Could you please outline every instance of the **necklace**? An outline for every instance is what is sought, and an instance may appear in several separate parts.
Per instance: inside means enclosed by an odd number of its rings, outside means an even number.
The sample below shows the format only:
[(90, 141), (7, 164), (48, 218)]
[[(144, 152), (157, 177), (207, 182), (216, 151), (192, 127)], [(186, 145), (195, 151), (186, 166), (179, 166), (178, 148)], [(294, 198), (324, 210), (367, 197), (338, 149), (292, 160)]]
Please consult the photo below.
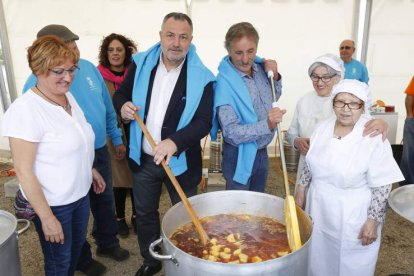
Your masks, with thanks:
[[(350, 126), (347, 126), (341, 125), (337, 122), (335, 122), (335, 124), (333, 134), (333, 138), (340, 140), (351, 132), (352, 132), (354, 125)], [(337, 133), (341, 135), (339, 135), (335, 134)]]
[(71, 109), (71, 106), (66, 96), (65, 94), (64, 96), (67, 104), (66, 105), (62, 105), (58, 103), (52, 99), (50, 98), (41, 91), (37, 85), (35, 85), (35, 87), (45, 98), (51, 102), (52, 102), (57, 105), (62, 107), (66, 112)]

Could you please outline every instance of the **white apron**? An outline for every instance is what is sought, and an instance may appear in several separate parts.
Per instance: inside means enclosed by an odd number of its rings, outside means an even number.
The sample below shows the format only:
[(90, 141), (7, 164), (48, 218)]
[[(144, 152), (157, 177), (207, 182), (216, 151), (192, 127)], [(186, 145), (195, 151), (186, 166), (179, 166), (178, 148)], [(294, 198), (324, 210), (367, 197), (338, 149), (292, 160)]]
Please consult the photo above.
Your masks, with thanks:
[[(362, 118), (357, 122), (352, 132), (340, 140), (332, 137), (336, 118), (332, 118), (319, 126), (311, 138), (311, 147), (307, 155), (306, 160), (312, 174), (312, 181), (310, 185), (306, 201), (306, 210), (311, 216), (314, 222), (314, 226), (309, 255), (309, 275), (326, 276), (365, 276), (374, 275), (380, 243), (381, 231), (381, 224), (378, 228), (378, 239), (373, 243), (367, 246), (362, 246), (361, 241), (358, 237), (360, 230), (367, 218), (367, 214), (371, 199), (371, 188), (388, 184), (401, 177), (401, 173), (393, 158), (389, 142), (382, 142), (380, 137), (374, 138), (362, 137), (363, 124), (368, 120)], [(384, 151), (382, 144), (386, 145), (390, 148), (388, 153), (386, 147)], [(377, 147), (381, 151), (379, 155)]]

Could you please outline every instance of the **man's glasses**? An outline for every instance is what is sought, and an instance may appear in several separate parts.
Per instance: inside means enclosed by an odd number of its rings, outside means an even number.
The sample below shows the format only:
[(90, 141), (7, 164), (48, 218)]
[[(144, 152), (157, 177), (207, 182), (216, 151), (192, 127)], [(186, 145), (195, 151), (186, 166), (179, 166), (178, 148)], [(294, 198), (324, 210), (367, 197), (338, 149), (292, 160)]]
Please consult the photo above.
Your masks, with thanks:
[(332, 75), (328, 76), (330, 75), (319, 76), (312, 74), (310, 77), (312, 81), (316, 83), (320, 81), (318, 80), (322, 80), (322, 82), (326, 83), (330, 81), (335, 75), (336, 77), (336, 74)]
[(65, 71), (66, 72), (71, 76), (72, 76), (80, 69), (76, 66), (73, 66), (69, 69), (57, 68), (47, 69), (52, 72), (57, 76), (64, 76)]
[(348, 46), (342, 46), (341, 45), (340, 50), (345, 50), (343, 49), (349, 50), (353, 48), (354, 47)]
[(363, 105), (363, 103), (353, 102), (347, 103), (338, 100), (333, 102), (333, 106), (337, 108), (344, 108), (346, 105), (349, 109), (353, 110), (357, 110), (360, 109)]

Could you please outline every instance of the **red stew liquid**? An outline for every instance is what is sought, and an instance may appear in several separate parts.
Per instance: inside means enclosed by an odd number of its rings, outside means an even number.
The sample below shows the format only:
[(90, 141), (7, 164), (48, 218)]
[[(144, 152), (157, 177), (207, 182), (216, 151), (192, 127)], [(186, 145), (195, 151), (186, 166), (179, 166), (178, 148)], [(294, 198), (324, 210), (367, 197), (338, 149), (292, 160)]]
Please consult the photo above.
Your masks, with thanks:
[(224, 214), (207, 217), (200, 220), (203, 227), (209, 236), (210, 240), (208, 244), (203, 246), (195, 229), (191, 222), (179, 228), (170, 236), (170, 240), (179, 248), (187, 253), (196, 257), (208, 260), (227, 263), (248, 263), (264, 261), (287, 255), (290, 251), (287, 238), (286, 229), (284, 225), (272, 218), (247, 215)]

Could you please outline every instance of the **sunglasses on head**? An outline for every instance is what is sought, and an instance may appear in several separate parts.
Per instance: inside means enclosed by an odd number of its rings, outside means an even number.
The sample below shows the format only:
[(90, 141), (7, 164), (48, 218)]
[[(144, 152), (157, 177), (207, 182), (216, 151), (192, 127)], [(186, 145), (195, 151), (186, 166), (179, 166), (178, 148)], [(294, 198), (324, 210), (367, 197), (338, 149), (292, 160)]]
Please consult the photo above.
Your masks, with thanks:
[(354, 47), (348, 46), (342, 46), (341, 45), (340, 50), (345, 50), (343, 49), (349, 50), (353, 48)]

